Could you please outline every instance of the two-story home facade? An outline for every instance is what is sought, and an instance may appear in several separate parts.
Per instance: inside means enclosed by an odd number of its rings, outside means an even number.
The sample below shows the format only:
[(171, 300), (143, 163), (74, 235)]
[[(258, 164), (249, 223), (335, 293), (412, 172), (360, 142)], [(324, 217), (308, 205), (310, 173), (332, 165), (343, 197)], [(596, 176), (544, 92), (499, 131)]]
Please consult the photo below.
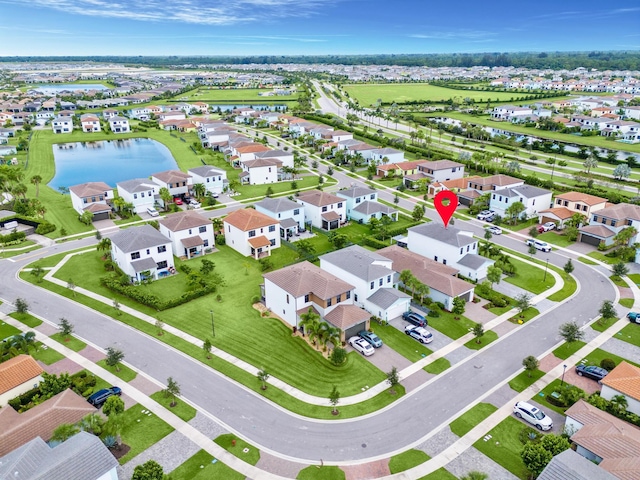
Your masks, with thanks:
[(212, 222), (207, 218), (200, 214), (192, 210), (189, 210), (168, 215), (159, 221), (160, 233), (171, 240), (173, 254), (177, 257), (183, 257), (190, 259), (201, 255), (211, 249), (215, 246), (214, 231)]
[(192, 185), (203, 184), (205, 187), (206, 192), (217, 195), (223, 192), (226, 184), (228, 184), (227, 176), (225, 170), (210, 166), (205, 166), (197, 167), (187, 170), (192, 179), (191, 181)]
[(93, 221), (109, 219), (111, 208), (107, 201), (113, 199), (113, 189), (108, 185), (103, 182), (90, 182), (73, 186), (69, 188), (70, 196), (73, 208), (81, 215), (87, 210), (93, 213)]
[(246, 256), (251, 256), (257, 259), (262, 257), (271, 255), (271, 250), (280, 247), (280, 239), (279, 222), (265, 214), (250, 208), (235, 211), (226, 216), (223, 221), (226, 244), (243, 255)]
[(86, 133), (97, 132), (101, 132), (100, 120), (96, 115), (92, 114), (83, 114), (80, 118), (81, 125), (82, 127), (82, 131)]
[(517, 187), (502, 189), (491, 193), (489, 207), (492, 210), (502, 217), (507, 217), (506, 211), (513, 204), (519, 202), (523, 204), (525, 208), (520, 215), (520, 218), (524, 218), (537, 217), (541, 210), (548, 209), (551, 203), (552, 193), (551, 191), (528, 185), (525, 185)]
[(252, 158), (254, 159), (239, 160), (239, 164), (243, 170), (239, 177), (241, 182), (254, 185), (263, 184), (276, 183), (278, 179), (279, 170), (282, 166), (282, 162), (275, 158)]
[(258, 212), (265, 214), (279, 222), (280, 237), (288, 240), (305, 229), (304, 206), (285, 197), (270, 198), (268, 197), (255, 204), (255, 207)]
[(377, 191), (368, 187), (354, 186), (336, 192), (337, 197), (345, 199), (347, 219), (367, 224), (373, 217), (379, 220), (384, 216), (389, 216), (393, 221), (397, 221), (398, 212), (392, 208), (378, 202), (378, 195)]
[(145, 225), (128, 228), (120, 231), (111, 237), (111, 252), (113, 260), (123, 272), (127, 274), (132, 282), (138, 282), (148, 278), (157, 279), (168, 275), (175, 270), (171, 244), (171, 240), (149, 225)]
[(354, 304), (368, 311), (373, 315), (385, 320), (390, 320), (400, 316), (409, 310), (410, 302), (410, 296), (396, 289), (397, 275), (392, 268), (392, 260), (356, 245), (332, 252), (320, 257), (320, 268), (355, 286), (353, 300)]
[(458, 270), (460, 274), (473, 280), (480, 281), (486, 277), (488, 267), (493, 265), (494, 261), (478, 255), (478, 240), (474, 238), (472, 232), (460, 230), (452, 226), (446, 228), (438, 222), (432, 222), (415, 226), (408, 229), (407, 244), (408, 249), (425, 257), (452, 267)]
[(607, 206), (607, 199), (579, 192), (566, 192), (555, 197), (552, 208), (546, 209), (539, 212), (539, 223), (544, 223), (552, 221), (556, 223), (558, 228), (563, 228), (567, 220), (577, 213), (583, 215), (587, 221), (591, 218), (592, 213), (601, 210)]
[(127, 118), (117, 115), (116, 115), (109, 118), (109, 124), (110, 128), (113, 133), (126, 133), (131, 131), (130, 128), (129, 121)]
[(305, 220), (305, 224), (311, 224), (317, 228), (321, 228), (325, 230), (333, 230), (339, 228), (341, 224), (346, 221), (346, 202), (341, 197), (325, 192), (317, 190), (313, 190), (300, 193), (300, 195), (295, 200), (304, 207)]
[(118, 195), (124, 199), (128, 203), (133, 203), (135, 213), (141, 213), (146, 212), (147, 208), (154, 207), (155, 201), (155, 195), (157, 195), (160, 186), (148, 179), (139, 178), (117, 183), (117, 187)]
[[(584, 226), (579, 229), (579, 241), (597, 246), (602, 242), (607, 246), (613, 245), (615, 235), (625, 228), (632, 227), (640, 232), (640, 206), (626, 203), (621, 203), (615, 205), (609, 206), (592, 213), (588, 225)], [(638, 233), (629, 239), (629, 245), (633, 245), (637, 241)]]
[(155, 173), (151, 175), (151, 180), (160, 188), (167, 188), (172, 196), (179, 196), (188, 194), (192, 179), (190, 174), (177, 170), (169, 170), (161, 172)]
[(52, 130), (54, 134), (71, 133), (74, 127), (73, 120), (71, 116), (58, 116), (52, 120)]

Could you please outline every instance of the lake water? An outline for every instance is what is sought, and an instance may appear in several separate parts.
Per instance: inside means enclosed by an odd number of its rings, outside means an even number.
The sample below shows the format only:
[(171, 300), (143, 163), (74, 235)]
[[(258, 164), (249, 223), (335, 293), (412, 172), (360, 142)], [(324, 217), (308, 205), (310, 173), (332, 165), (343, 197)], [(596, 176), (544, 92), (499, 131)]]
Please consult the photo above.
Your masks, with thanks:
[(253, 104), (255, 105), (231, 104), (220, 104), (210, 103), (210, 111), (215, 112), (219, 107), (221, 111), (225, 112), (236, 109), (243, 108), (252, 108), (256, 110), (262, 110), (266, 111), (269, 110), (273, 111), (282, 110), (287, 110), (287, 105), (261, 105)]
[(33, 90), (47, 94), (53, 94), (58, 93), (64, 91), (75, 91), (80, 90), (84, 91), (95, 90), (104, 91), (110, 89), (104, 85), (100, 84), (52, 84), (50, 85), (42, 85), (35, 87), (29, 89)]
[(48, 185), (56, 191), (61, 187), (68, 187), (88, 182), (101, 181), (115, 188), (117, 182), (137, 178), (147, 178), (153, 173), (174, 169), (178, 169), (177, 163), (168, 148), (157, 141), (145, 138), (54, 144), (53, 149), (56, 172), (54, 177)]

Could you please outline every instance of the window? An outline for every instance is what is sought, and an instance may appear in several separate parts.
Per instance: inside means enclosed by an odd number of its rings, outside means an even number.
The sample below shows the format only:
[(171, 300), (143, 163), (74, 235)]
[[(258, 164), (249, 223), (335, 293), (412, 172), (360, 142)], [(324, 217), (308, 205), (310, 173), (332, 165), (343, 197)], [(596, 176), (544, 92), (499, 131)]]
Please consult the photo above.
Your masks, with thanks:
[(611, 220), (610, 225), (613, 227), (615, 227), (617, 222), (616, 220)]
[(601, 220), (601, 223), (606, 225), (606, 218), (603, 217)]
[(326, 212), (328, 210), (327, 206), (323, 206), (322, 208), (322, 212)]
[(193, 234), (192, 233), (192, 229), (189, 229), (188, 232), (189, 235)]
[(84, 198), (83, 201), (84, 204), (87, 204), (88, 202), (88, 198)]
[(276, 240), (274, 239), (270, 239), (270, 244), (272, 247), (276, 245)]
[(204, 247), (208, 247), (209, 246), (209, 242), (208, 239), (204, 239), (206, 240), (203, 240), (203, 245)]
[(232, 232), (231, 231), (230, 224), (228, 227), (228, 233)]
[(140, 252), (134, 252), (132, 253), (131, 254), (131, 259), (134, 260), (139, 259), (140, 257)]
[(391, 275), (388, 275), (387, 278), (387, 283), (391, 283)]
[(166, 247), (167, 246), (163, 245), (158, 247), (157, 248), (158, 253), (161, 253), (166, 252)]
[(469, 252), (470, 248), (469, 244), (466, 249), (467, 252)]
[(370, 282), (370, 289), (373, 289), (374, 287), (374, 282), (372, 282), (374, 281)]
[(275, 225), (271, 225), (270, 227), (269, 225), (269, 232), (274, 232), (276, 229)]
[(358, 197), (357, 199), (356, 197), (356, 202), (354, 203), (360, 203), (361, 201), (362, 200)]
[(434, 256), (434, 261), (438, 262), (436, 261), (438, 261), (438, 256)]
[(583, 207), (582, 205), (582, 210), (585, 211), (587, 211), (587, 207), (585, 204)]
[(382, 286), (383, 284), (383, 278), (380, 278), (379, 281), (379, 286)]
[(251, 237), (255, 237), (256, 235), (256, 234), (255, 230), (250, 230), (252, 231), (249, 231), (248, 235), (251, 239)]
[(336, 298), (336, 303), (340, 303), (341, 301), (341, 295), (338, 295)]
[(136, 193), (134, 193), (133, 198), (136, 199), (138, 198)]
[[(358, 297), (357, 294), (354, 294), (354, 301), (356, 302), (358, 301)], [(350, 298), (350, 292), (347, 292), (347, 299)]]
[(286, 303), (289, 304), (289, 296), (287, 293), (286, 298)]
[(598, 221), (598, 216), (596, 215), (593, 216), (593, 221), (596, 222)]
[(447, 260), (445, 259), (443, 259), (443, 264), (446, 265), (447, 264)]
[(561, 199), (557, 199), (556, 202), (556, 204), (561, 205), (562, 201)]
[(210, 178), (207, 177), (206, 180), (207, 183), (210, 183)]
[(168, 264), (167, 261), (161, 261), (156, 264), (158, 269), (160, 269), (167, 268)]
[(278, 214), (278, 218), (281, 218), (281, 214), (279, 212)]
[(104, 196), (102, 195), (100, 195), (99, 198), (100, 201), (103, 201), (104, 200)]
[(340, 202), (337, 204), (337, 208), (342, 208), (343, 204), (344, 203)]
[(370, 197), (371, 200), (375, 200), (375, 194), (371, 194)]
[(150, 249), (146, 249), (146, 254), (149, 255), (150, 255)]
[(200, 226), (199, 229), (199, 233), (206, 233), (207, 228), (205, 227), (207, 226)]
[(271, 167), (268, 167), (268, 172), (271, 173)]
[(306, 294), (304, 297), (304, 302), (307, 303), (311, 300), (310, 299), (309, 294)]
[(293, 214), (295, 215), (299, 215), (300, 211), (299, 209), (294, 209)]
[(141, 192), (141, 198), (144, 198), (145, 196), (145, 192)]
[(327, 301), (327, 307), (332, 306), (332, 298), (329, 298)]
[(463, 248), (460, 249), (460, 253), (462, 256), (463, 252)]
[(492, 200), (493, 198), (495, 201), (496, 197), (496, 194), (493, 194), (492, 196)]

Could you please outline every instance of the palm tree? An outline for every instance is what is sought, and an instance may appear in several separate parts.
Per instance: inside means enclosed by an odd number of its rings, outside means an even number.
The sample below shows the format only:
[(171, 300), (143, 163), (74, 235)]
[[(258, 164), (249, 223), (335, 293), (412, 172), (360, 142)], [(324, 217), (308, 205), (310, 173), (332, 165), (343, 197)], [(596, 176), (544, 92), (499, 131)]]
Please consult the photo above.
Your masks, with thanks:
[(54, 431), (51, 440), (62, 442), (66, 441), (69, 438), (76, 434), (79, 430), (77, 426), (73, 424), (60, 424)]
[(341, 336), (341, 330), (337, 328), (332, 326), (326, 322), (322, 322), (319, 327), (319, 332), (320, 342), (325, 346), (330, 343), (335, 347), (339, 345), (340, 340)]
[(583, 164), (587, 171), (587, 174), (590, 174), (592, 168), (597, 168), (598, 164), (598, 160), (594, 154), (590, 153), (588, 157), (585, 160)]
[(98, 251), (109, 251), (111, 248), (111, 242), (110, 238), (102, 238), (100, 242), (98, 243), (97, 248)]
[(628, 404), (627, 398), (623, 395), (620, 394), (613, 396), (610, 401), (610, 403), (614, 411), (621, 412), (619, 413), (626, 411)]
[(315, 345), (315, 339), (318, 337), (320, 325), (320, 319), (319, 315), (314, 312), (310, 307), (308, 312), (300, 315), (301, 319), (299, 325), (302, 330), (309, 336), (309, 340)]
[(27, 188), (23, 183), (17, 183), (12, 187), (11, 191), (14, 197), (16, 197), (20, 196), (24, 199), (26, 200), (26, 196)]
[(39, 175), (35, 175), (31, 177), (30, 182), (34, 185), (36, 186), (36, 197), (40, 196), (39, 195), (39, 184), (41, 183), (42, 179), (43, 178)]
[[(412, 286), (413, 283), (415, 278), (412, 273), (411, 270), (407, 269), (401, 271), (399, 277), (399, 281), (404, 284), (405, 288), (408, 289)], [(413, 291), (412, 289), (412, 293), (413, 295)]]
[(192, 188), (193, 192), (196, 197), (200, 198), (204, 196), (206, 191), (205, 185), (202, 183), (197, 183), (192, 186)]
[(114, 207), (115, 207), (116, 211), (119, 211), (123, 209), (126, 202), (124, 198), (120, 196), (115, 196), (112, 202)]
[(167, 211), (171, 202), (173, 197), (172, 196), (170, 192), (167, 187), (163, 187), (161, 188), (160, 188), (158, 193), (164, 204), (164, 210)]
[(224, 226), (223, 221), (219, 218), (213, 218), (212, 221), (214, 232), (215, 234), (215, 232), (219, 233), (222, 232)]

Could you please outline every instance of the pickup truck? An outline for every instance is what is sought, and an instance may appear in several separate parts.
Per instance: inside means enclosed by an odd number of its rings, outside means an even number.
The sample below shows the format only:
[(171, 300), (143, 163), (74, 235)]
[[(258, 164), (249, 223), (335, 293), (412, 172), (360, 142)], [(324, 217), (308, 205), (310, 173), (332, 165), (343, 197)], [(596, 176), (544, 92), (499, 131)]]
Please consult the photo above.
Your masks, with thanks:
[(532, 246), (538, 250), (545, 252), (550, 252), (552, 249), (551, 245), (545, 242), (540, 241), (532, 239), (528, 239), (527, 238), (526, 243), (528, 246)]
[(631, 311), (627, 314), (627, 318), (633, 323), (635, 323), (640, 324), (640, 313)]

